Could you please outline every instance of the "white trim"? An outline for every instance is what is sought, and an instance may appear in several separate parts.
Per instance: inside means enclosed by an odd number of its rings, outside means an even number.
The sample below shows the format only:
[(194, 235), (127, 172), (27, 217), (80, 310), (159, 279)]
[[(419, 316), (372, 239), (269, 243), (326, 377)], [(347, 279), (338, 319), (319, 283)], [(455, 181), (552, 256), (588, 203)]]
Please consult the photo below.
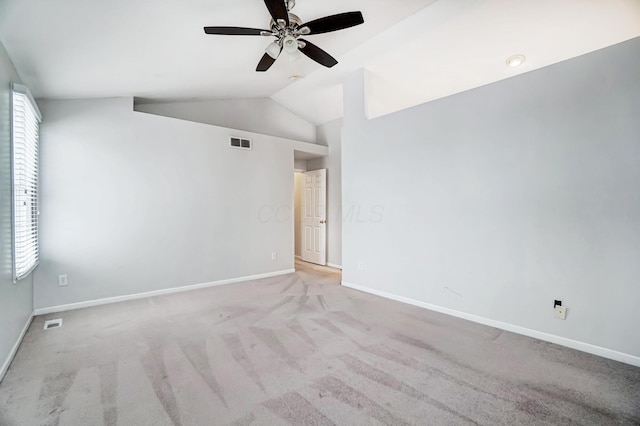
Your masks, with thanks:
[(0, 383), (3, 380), (6, 373), (18, 350), (20, 345), (22, 342), (31, 324), (34, 316), (33, 312), (28, 319), (20, 335), (9, 354), (2, 367), (0, 370)]
[(640, 357), (620, 352), (567, 338), (546, 333), (476, 315), (463, 312), (427, 303), (354, 284), (343, 281), (342, 286), (368, 293), (389, 299), (449, 315), (496, 328), (553, 343), (613, 360), (640, 367)]
[(223, 280), (199, 284), (140, 293), (136, 294), (99, 299), (57, 306), (41, 308), (35, 309), (35, 315), (41, 315), (62, 312), (84, 308), (109, 304), (132, 300), (147, 298), (157, 296), (177, 293), (224, 285), (279, 276), (294, 273), (296, 269), (290, 269), (275, 272), (256, 275)]

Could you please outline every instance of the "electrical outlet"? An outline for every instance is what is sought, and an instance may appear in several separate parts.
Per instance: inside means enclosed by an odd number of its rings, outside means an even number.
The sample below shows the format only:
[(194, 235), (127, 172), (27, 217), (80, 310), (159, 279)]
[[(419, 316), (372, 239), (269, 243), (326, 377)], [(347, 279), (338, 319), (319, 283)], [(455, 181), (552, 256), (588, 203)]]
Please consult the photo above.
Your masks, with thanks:
[(68, 278), (67, 274), (63, 274), (58, 276), (58, 285), (61, 286), (67, 286), (68, 284)]
[(567, 308), (563, 306), (556, 306), (554, 310), (554, 316), (559, 319), (565, 320), (566, 318), (566, 312)]
[(277, 259), (277, 254), (276, 252), (272, 252), (272, 257), (271, 255), (272, 261), (276, 261)]
[(358, 270), (362, 270), (364, 269), (364, 265), (362, 261), (361, 261), (359, 262), (358, 263)]

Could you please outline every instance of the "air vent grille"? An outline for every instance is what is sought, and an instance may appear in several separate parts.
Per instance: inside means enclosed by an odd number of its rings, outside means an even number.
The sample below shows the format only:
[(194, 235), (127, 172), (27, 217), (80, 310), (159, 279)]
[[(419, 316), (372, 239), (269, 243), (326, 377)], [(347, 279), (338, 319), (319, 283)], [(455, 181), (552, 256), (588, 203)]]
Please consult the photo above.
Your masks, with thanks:
[(239, 149), (250, 150), (252, 149), (252, 141), (249, 139), (239, 138), (235, 137), (231, 137), (230, 140), (230, 147), (233, 148)]
[(55, 320), (51, 320), (45, 321), (44, 325), (44, 329), (46, 330), (54, 328), (58, 328), (62, 326), (62, 319), (53, 319)]

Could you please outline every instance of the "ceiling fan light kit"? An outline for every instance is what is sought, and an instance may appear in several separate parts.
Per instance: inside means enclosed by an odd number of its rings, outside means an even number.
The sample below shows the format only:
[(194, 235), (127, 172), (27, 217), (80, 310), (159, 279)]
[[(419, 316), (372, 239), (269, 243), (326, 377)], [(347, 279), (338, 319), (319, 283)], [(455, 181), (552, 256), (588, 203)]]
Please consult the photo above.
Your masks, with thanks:
[(274, 60), (277, 59), (282, 49), (281, 45), (277, 42), (272, 42), (272, 43), (268, 45), (265, 51), (268, 55), (274, 59)]
[(359, 25), (365, 23), (361, 12), (347, 12), (329, 16), (304, 23), (299, 17), (290, 12), (295, 5), (295, 0), (265, 0), (265, 4), (272, 17), (270, 25), (270, 30), (238, 27), (204, 27), (205, 34), (224, 35), (272, 36), (277, 39), (266, 47), (265, 53), (255, 71), (262, 72), (267, 71), (284, 50), (288, 55), (290, 61), (298, 60), (304, 55), (324, 66), (330, 68), (338, 64), (337, 60), (320, 48), (307, 40), (300, 39), (300, 36), (314, 35), (336, 31)]
[(293, 53), (297, 51), (298, 51), (298, 44), (297, 39), (290, 35), (287, 35), (283, 40), (283, 49), (288, 53)]

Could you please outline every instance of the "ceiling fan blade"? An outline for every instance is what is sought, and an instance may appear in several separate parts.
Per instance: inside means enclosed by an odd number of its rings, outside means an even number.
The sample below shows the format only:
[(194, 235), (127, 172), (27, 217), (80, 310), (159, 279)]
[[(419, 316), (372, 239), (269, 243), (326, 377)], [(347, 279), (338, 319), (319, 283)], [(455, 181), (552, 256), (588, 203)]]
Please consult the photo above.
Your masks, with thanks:
[(256, 69), (257, 72), (266, 72), (275, 62), (277, 58), (275, 59), (268, 54), (266, 52), (261, 59)]
[(289, 23), (288, 10), (284, 0), (265, 0), (266, 6), (274, 21), (276, 22), (279, 20), (284, 20), (288, 27)]
[(338, 61), (326, 52), (317, 46), (305, 40), (300, 39), (300, 41), (304, 42), (305, 46), (299, 49), (300, 51), (313, 60), (326, 67), (330, 68), (336, 65)]
[(237, 27), (221, 26), (215, 26), (213, 27), (204, 27), (204, 31), (206, 34), (221, 35), (246, 35), (255, 36), (266, 35), (270, 35), (273, 33), (269, 30), (250, 28)]
[(301, 28), (308, 27), (311, 35), (325, 33), (344, 29), (359, 25), (364, 23), (364, 19), (361, 12), (348, 12), (325, 17), (311, 21), (300, 26)]

